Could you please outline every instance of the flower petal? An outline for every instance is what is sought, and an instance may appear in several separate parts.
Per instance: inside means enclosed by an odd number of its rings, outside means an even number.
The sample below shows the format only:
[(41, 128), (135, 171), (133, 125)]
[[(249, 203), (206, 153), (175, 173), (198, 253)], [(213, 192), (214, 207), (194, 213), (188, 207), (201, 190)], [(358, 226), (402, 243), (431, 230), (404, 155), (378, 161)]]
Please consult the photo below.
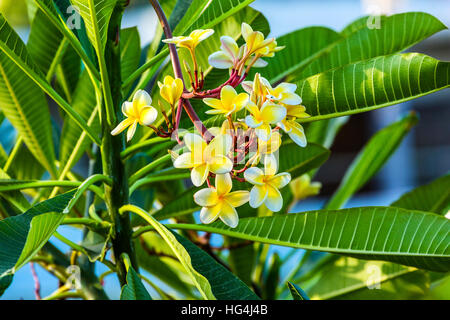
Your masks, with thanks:
[(303, 127), (298, 123), (297, 122), (292, 120), (293, 121), (289, 121), (291, 125), (292, 129), (288, 134), (291, 139), (298, 145), (304, 148), (307, 144), (307, 142)]
[(232, 180), (230, 174), (226, 173), (228, 174), (217, 174), (215, 178), (215, 182), (216, 190), (218, 195), (221, 196), (225, 195), (231, 191), (232, 187)]
[(257, 208), (262, 205), (265, 201), (267, 197), (268, 191), (267, 185), (264, 185), (260, 186), (256, 185), (251, 189), (249, 197), (249, 203), (252, 208)]
[(223, 203), (219, 217), (225, 224), (232, 228), (235, 228), (238, 224), (239, 218), (235, 208), (231, 206), (227, 203)]
[(202, 185), (206, 180), (207, 177), (209, 173), (209, 168), (208, 164), (202, 164), (197, 166), (196, 166), (192, 169), (191, 174), (191, 179), (193, 184), (198, 187)]
[(229, 55), (232, 59), (236, 59), (238, 55), (239, 51), (239, 48), (235, 40), (232, 38), (228, 36), (222, 36), (220, 37), (221, 45), (221, 49)]
[(237, 96), (236, 90), (231, 86), (230, 85), (226, 85), (221, 89), (220, 96), (221, 101), (225, 108), (230, 109), (232, 108), (230, 108), (233, 103), (234, 98)]
[(264, 174), (262, 170), (260, 168), (256, 167), (252, 167), (245, 170), (244, 175), (245, 180), (255, 185), (262, 185), (264, 184), (263, 180), (264, 178)]
[(260, 68), (266, 67), (268, 64), (268, 62), (260, 58), (260, 59), (257, 60), (253, 65), (253, 67)]
[(211, 207), (203, 207), (200, 212), (200, 219), (202, 223), (207, 224), (211, 223), (217, 219), (219, 215), (222, 208), (222, 206), (219, 202), (219, 204)]
[(270, 155), (265, 156), (264, 161), (264, 175), (267, 176), (274, 176), (276, 173), (278, 169), (278, 164), (276, 159), (274, 155), (270, 154)]
[(222, 110), (224, 109), (222, 104), (221, 100), (213, 98), (204, 98), (203, 101), (205, 104), (215, 109), (223, 111)]
[(264, 202), (264, 203), (268, 209), (274, 212), (276, 212), (280, 211), (283, 205), (283, 199), (281, 194), (279, 190), (269, 185), (267, 187), (267, 196)]
[(284, 172), (282, 173), (276, 174), (273, 178), (268, 181), (269, 183), (269, 184), (278, 189), (280, 189), (287, 185), (291, 180), (291, 175), (288, 173)]
[(158, 114), (156, 109), (154, 107), (150, 106), (146, 107), (141, 111), (139, 122), (142, 125), (148, 126), (152, 124), (156, 119)]
[(271, 128), (269, 124), (264, 123), (254, 130), (258, 138), (264, 141), (268, 141), (270, 139), (271, 135)]
[(290, 105), (299, 105), (302, 101), (302, 100), (298, 94), (287, 92), (282, 95), (282, 99), (280, 101), (283, 103)]
[(251, 94), (253, 89), (253, 82), (251, 81), (243, 81), (241, 84), (241, 85), (245, 92), (248, 92), (246, 93)]
[(247, 41), (248, 38), (253, 31), (252, 27), (248, 24), (244, 22), (241, 26), (241, 33), (245, 41)]
[(261, 116), (262, 120), (266, 123), (274, 124), (281, 121), (286, 117), (286, 112), (287, 114), (286, 108), (283, 106), (270, 103), (266, 103), (262, 106), (261, 111)]
[(122, 105), (122, 113), (127, 117), (134, 117), (136, 116), (134, 110), (133, 106), (133, 102), (125, 101)]
[(194, 200), (197, 205), (204, 207), (209, 207), (214, 206), (218, 204), (219, 198), (217, 193), (215, 189), (210, 188), (206, 188), (198, 191), (194, 194)]
[(244, 108), (247, 104), (249, 100), (249, 97), (247, 93), (241, 93), (234, 97), (234, 98), (232, 103), (236, 105), (236, 111), (239, 111)]
[(238, 207), (244, 204), (249, 201), (250, 194), (249, 191), (243, 190), (239, 190), (241, 191), (236, 191), (228, 193), (224, 198), (230, 205), (234, 207)]
[(230, 134), (222, 134), (220, 135), (215, 137), (208, 145), (205, 150), (205, 154), (209, 157), (214, 157), (220, 155), (224, 155), (228, 154), (233, 144), (233, 140)]
[(221, 51), (219, 51), (211, 54), (208, 58), (208, 62), (212, 67), (220, 69), (227, 69), (233, 67), (233, 62), (232, 58), (228, 56), (225, 52)]
[(111, 135), (117, 135), (124, 131), (127, 127), (134, 123), (134, 120), (132, 119), (127, 118), (122, 121), (111, 131)]
[(131, 140), (133, 137), (137, 128), (138, 121), (134, 121), (129, 128), (127, 132), (127, 142), (131, 141)]
[(191, 152), (187, 152), (178, 156), (173, 163), (175, 168), (192, 168), (193, 166), (198, 165), (192, 160), (194, 160), (193, 155)]
[(233, 166), (233, 164), (231, 160), (227, 157), (222, 155), (218, 155), (214, 157), (210, 159), (209, 158), (208, 164), (210, 168), (210, 171), (216, 174), (223, 174), (228, 173), (232, 170)]
[(245, 118), (245, 122), (249, 127), (253, 128), (257, 128), (262, 125), (262, 121), (258, 121), (251, 115), (247, 115)]
[(146, 91), (142, 90), (138, 90), (134, 95), (133, 98), (133, 102), (137, 108), (137, 110), (139, 110), (144, 107), (146, 106), (150, 106), (152, 102), (152, 100), (150, 96)]
[(192, 133), (186, 133), (184, 136), (183, 140), (188, 149), (192, 152), (197, 156), (197, 153), (202, 156), (203, 152), (206, 147), (206, 143), (200, 135)]

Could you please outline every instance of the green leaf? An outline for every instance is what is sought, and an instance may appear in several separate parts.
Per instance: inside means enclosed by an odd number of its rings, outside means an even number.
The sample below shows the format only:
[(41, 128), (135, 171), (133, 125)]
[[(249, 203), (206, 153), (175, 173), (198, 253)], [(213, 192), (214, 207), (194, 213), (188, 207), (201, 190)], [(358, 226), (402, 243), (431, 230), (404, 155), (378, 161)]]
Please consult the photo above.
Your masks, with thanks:
[(41, 179), (45, 171), (45, 169), (38, 161), (25, 145), (21, 144), (11, 163), (10, 167), (8, 169), (7, 173), (14, 177), (18, 180), (37, 180)]
[(196, 270), (206, 278), (207, 278), (211, 286), (212, 292), (217, 299), (222, 300), (257, 300), (261, 299), (241, 281), (223, 266), (217, 262), (210, 256), (187, 239), (178, 234), (173, 232), (174, 236), (178, 241), (187, 251), (191, 258), (192, 266)]
[[(22, 41), (14, 30), (8, 24), (2, 15), (0, 15), (0, 50), (5, 54), (2, 54), (0, 64), (4, 64), (2, 75), (2, 79), (8, 76), (17, 81), (16, 77), (20, 77), (20, 84), (27, 89), (35, 83), (59, 105), (70, 117), (74, 119), (77, 123), (88, 135), (95, 143), (100, 144), (100, 140), (96, 134), (88, 127), (86, 123), (73, 109), (50, 85), (43, 76), (40, 70), (31, 60)], [(23, 100), (27, 98), (24, 92), (20, 95), (14, 96), (14, 102)], [(38, 97), (44, 96), (36, 88), (36, 90)], [(11, 68), (14, 72), (15, 77), (10, 75)], [(25, 91), (23, 88), (19, 87), (20, 91)], [(45, 156), (50, 157), (51, 153)], [(37, 96), (33, 92), (33, 97)], [(10, 95), (5, 96), (10, 99)], [(3, 86), (3, 80), (0, 86)], [(6, 95), (0, 92), (0, 95)], [(31, 89), (26, 92), (30, 93)], [(8, 81), (9, 88), (11, 86)]]
[(143, 284), (140, 278), (134, 269), (130, 266), (127, 273), (126, 279), (127, 283), (123, 286), (121, 291), (120, 300), (153, 300), (149, 294)]
[(47, 16), (42, 10), (38, 9), (34, 17), (31, 27), (30, 34), (27, 45), (28, 51), (33, 60), (46, 76), (46, 79), (50, 81), (53, 75), (58, 74), (56, 86), (64, 91), (65, 96), (71, 101), (71, 94), (78, 80), (81, 64), (80, 59), (74, 50), (58, 29), (51, 22)]
[[(276, 39), (278, 46), (285, 46), (284, 49), (276, 53), (274, 57), (266, 59), (269, 64), (261, 70), (262, 75), (271, 83), (275, 83), (287, 76), (294, 73), (315, 59), (324, 54), (323, 52), (336, 42), (342, 38), (338, 33), (331, 29), (324, 27), (319, 27), (313, 26), (291, 32)], [(255, 69), (249, 77), (253, 79), (253, 74), (259, 70)]]
[(104, 49), (106, 44), (109, 21), (117, 1), (118, 0), (71, 0), (72, 4), (80, 9), (80, 14), (84, 21), (86, 28), (88, 37), (91, 43), (99, 55)]
[[(65, 169), (70, 169), (74, 166), (84, 153), (91, 142), (86, 136), (78, 125), (72, 118), (66, 117), (62, 128), (60, 150), (60, 172), (71, 160), (71, 164)], [(97, 101), (94, 87), (90, 81), (88, 73), (85, 70), (82, 74), (73, 94), (73, 99), (72, 108), (87, 122), (92, 122), (91, 127), (98, 132), (100, 131), (100, 121), (96, 111), (94, 111)]]
[(226, 226), (222, 223), (216, 222), (210, 225), (170, 225), (171, 228), (190, 229), (216, 233), (243, 239), (278, 245), (311, 250), (329, 252), (364, 259), (390, 261), (429, 270), (445, 272), (450, 270), (450, 253), (448, 245), (450, 238), (450, 220), (432, 213), (388, 207), (362, 207), (339, 210), (322, 210), (293, 214), (241, 219), (238, 226), (234, 229)]
[(312, 76), (298, 82), (299, 93), (307, 110), (311, 117), (301, 121), (307, 122), (365, 112), (414, 99), (450, 86), (450, 62), (441, 62), (425, 55), (414, 53), (396, 54), (363, 61), (341, 67)]
[[(1, 192), (0, 194), (5, 200), (19, 211), (23, 212), (27, 210), (28, 209), (30, 205), (26, 199), (20, 191), (10, 191), (8, 192)], [(3, 180), (10, 180), (11, 178), (9, 175), (0, 168), (0, 179)]]
[(232, 0), (228, 1), (212, 0), (194, 0), (184, 16), (178, 24), (174, 31), (174, 35), (183, 35), (195, 29), (207, 29), (213, 27), (225, 19), (231, 16), (255, 0)]
[(368, 261), (356, 259), (348, 257), (341, 257), (338, 259), (334, 259), (318, 270), (314, 272), (313, 277), (307, 280), (305, 288), (312, 299), (409, 299), (418, 299), (424, 292), (429, 282), (423, 271), (411, 267), (407, 267), (397, 264), (381, 261)]
[(153, 215), (154, 218), (158, 220), (162, 220), (170, 218), (178, 217), (182, 215), (189, 214), (199, 210), (200, 207), (193, 201), (193, 197), (194, 193), (200, 189), (194, 187), (187, 190), (181, 194), (174, 200), (165, 205), (160, 209), (156, 211)]
[(160, 223), (146, 212), (139, 208), (131, 205), (126, 205), (121, 208), (122, 211), (128, 210), (137, 214), (138, 214), (148, 222), (159, 234), (166, 242), (180, 262), (183, 266), (186, 272), (190, 277), (204, 299), (215, 300), (214, 296), (211, 289), (211, 286), (206, 278), (202, 275), (196, 271), (192, 265), (192, 261), (190, 255), (183, 246), (179, 243), (175, 237), (165, 226)]
[[(37, 85), (27, 77), (17, 65), (6, 55), (2, 53), (0, 56), (0, 98), (1, 110), (23, 138), (29, 149), (33, 154), (51, 174), (55, 174), (56, 171), (54, 163), (55, 157), (53, 148), (50, 115), (46, 99), (44, 95)], [(13, 31), (4, 18), (0, 13), (0, 49), (8, 48), (8, 50), (12, 50), (27, 66), (40, 74), (40, 70), (33, 64), (24, 44), (17, 34)]]
[(2, 296), (5, 291), (9, 286), (12, 282), (13, 278), (13, 275), (6, 275), (8, 276), (0, 277), (0, 297)]
[(333, 195), (329, 202), (326, 204), (325, 209), (338, 209), (344, 206), (350, 197), (366, 184), (382, 167), (397, 148), (403, 139), (410, 130), (417, 122), (417, 117), (415, 113), (411, 113), (399, 121), (392, 124), (376, 133), (359, 153), (350, 166), (342, 179), (338, 189)]
[(306, 293), (299, 287), (293, 283), (291, 282), (287, 282), (288, 287), (293, 298), (293, 300), (309, 300), (309, 299)]
[(280, 281), (280, 271), (282, 264), (281, 260), (277, 252), (271, 255), (267, 269), (264, 276), (262, 288), (262, 296), (264, 300), (276, 300), (276, 293), (279, 281)]
[(413, 210), (418, 210), (432, 212), (439, 214), (444, 215), (448, 212), (450, 205), (450, 174), (449, 174), (437, 179), (428, 184), (416, 188), (404, 194), (397, 200), (390, 205), (396, 207)]
[(75, 193), (75, 190), (73, 190), (40, 203), (34, 206), (21, 215), (10, 217), (0, 221), (0, 277), (14, 273), (31, 259), (36, 252), (46, 243), (59, 225), (64, 216), (60, 213), (65, 209)]
[(308, 143), (308, 145), (303, 148), (292, 142), (281, 145), (279, 151), (279, 172), (287, 172), (291, 174), (292, 179), (293, 179), (309, 171), (310, 170), (318, 167), (328, 159), (330, 152), (329, 150), (319, 145), (312, 143)]
[(167, 244), (159, 235), (154, 232), (148, 232), (141, 235), (135, 242), (135, 247), (139, 265), (140, 267), (148, 272), (174, 290), (181, 298), (193, 298), (192, 289), (192, 282), (189, 277), (183, 272), (184, 268)]
[(141, 54), (140, 39), (137, 27), (122, 29), (120, 33), (121, 67), (121, 73), (122, 79), (126, 79), (138, 68)]
[(332, 48), (313, 61), (303, 70), (294, 76), (295, 80), (303, 79), (316, 74), (352, 63), (381, 56), (400, 52), (417, 43), (446, 28), (438, 19), (426, 13), (418, 12), (411, 12), (393, 15), (388, 17), (380, 16), (380, 28), (371, 29), (360, 19), (355, 22), (351, 27), (344, 30), (342, 40), (335, 42)]

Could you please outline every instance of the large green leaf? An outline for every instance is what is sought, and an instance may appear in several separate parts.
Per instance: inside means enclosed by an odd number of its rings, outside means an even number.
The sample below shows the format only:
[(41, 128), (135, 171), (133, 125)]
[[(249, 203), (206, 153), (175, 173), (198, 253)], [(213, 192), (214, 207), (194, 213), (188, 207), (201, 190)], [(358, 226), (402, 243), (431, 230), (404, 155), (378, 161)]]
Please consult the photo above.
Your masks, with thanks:
[(148, 293), (136, 271), (130, 266), (127, 272), (126, 281), (128, 282), (122, 288), (120, 298), (120, 300), (152, 300), (150, 294)]
[(91, 43), (99, 55), (104, 49), (106, 44), (109, 21), (117, 1), (118, 0), (71, 0), (72, 4), (80, 9), (80, 14), (84, 21), (86, 28), (88, 37)]
[(194, 0), (184, 16), (178, 24), (174, 31), (174, 35), (181, 35), (196, 29), (206, 29), (211, 28), (227, 18), (231, 16), (255, 0), (232, 0), (228, 1), (214, 0)]
[[(0, 14), (0, 50), (4, 53), (0, 56), (5, 65), (2, 78), (8, 77), (11, 67), (14, 71), (14, 76), (25, 80), (19, 83), (28, 89), (33, 83), (36, 84), (58, 104), (87, 134), (95, 143), (100, 144), (100, 140), (97, 136), (81, 117), (51, 86), (45, 78), (39, 68), (32, 61), (28, 53), (24, 44), (17, 34), (8, 24), (4, 18)], [(15, 100), (27, 98), (23, 92), (21, 96), (14, 96)], [(51, 153), (43, 156), (51, 157)], [(39, 96), (43, 96), (42, 92), (37, 94)], [(30, 95), (32, 90), (27, 90)], [(33, 97), (37, 96), (33, 93)]]
[(293, 214), (241, 219), (238, 226), (234, 229), (226, 226), (222, 223), (216, 222), (209, 226), (201, 225), (170, 225), (170, 227), (206, 231), (249, 240), (272, 244), (318, 251), (323, 251), (350, 256), (362, 259), (390, 261), (420, 268), (437, 271), (445, 272), (450, 270), (450, 251), (448, 246), (450, 239), (450, 220), (432, 213), (388, 207), (362, 207), (339, 210), (322, 210)]
[[(2, 192), (0, 195), (10, 204), (14, 207), (20, 212), (22, 212), (26, 211), (29, 207), (30, 206), (28, 202), (24, 196), (20, 191), (10, 191), (8, 192)], [(0, 168), (0, 179), (3, 180), (10, 180), (11, 178), (9, 175)]]
[(313, 277), (307, 280), (305, 289), (308, 293), (311, 299), (368, 299), (372, 298), (381, 299), (417, 299), (426, 290), (429, 280), (422, 271), (412, 267), (407, 267), (397, 264), (381, 261), (368, 261), (347, 257), (341, 257), (338, 259), (334, 259), (318, 270), (314, 272)]
[(17, 152), (14, 157), (11, 161), (11, 165), (8, 169), (7, 173), (19, 180), (37, 180), (41, 179), (43, 174), (44, 174), (45, 170), (42, 166), (36, 159), (26, 146), (27, 145), (21, 144)]
[[(37, 85), (27, 77), (17, 65), (6, 55), (2, 53), (0, 56), (0, 107), (3, 113), (18, 131), (33, 154), (52, 175), (56, 172), (54, 163), (55, 157), (53, 148), (50, 118), (47, 102), (44, 95)], [(24, 44), (17, 34), (10, 27), (4, 17), (0, 13), (0, 48), (10, 50), (26, 63), (29, 68), (33, 68), (36, 72), (40, 74), (40, 70), (33, 64)]]
[(441, 62), (425, 55), (413, 53), (384, 56), (359, 62), (314, 75), (298, 82), (298, 92), (303, 99), (303, 103), (311, 117), (303, 120), (307, 122), (364, 112), (396, 104), (426, 95), (450, 86), (450, 64), (446, 62)]
[(220, 300), (259, 300), (259, 297), (252, 291), (240, 280), (229, 271), (210, 256), (187, 239), (178, 234), (173, 232), (174, 236), (187, 251), (191, 258), (192, 266), (201, 274), (208, 279), (211, 286), (211, 289), (215, 297)]
[(351, 196), (367, 183), (382, 167), (397, 148), (405, 136), (409, 131), (417, 122), (417, 117), (413, 112), (399, 121), (392, 124), (376, 133), (359, 153), (350, 166), (342, 180), (337, 190), (333, 195), (329, 202), (326, 204), (325, 209), (338, 209), (344, 206)]
[(301, 79), (348, 64), (359, 61), (399, 52), (446, 28), (438, 19), (426, 13), (418, 12), (411, 12), (393, 15), (388, 17), (380, 16), (380, 28), (368, 28), (366, 23), (361, 19), (352, 24), (353, 28), (348, 28), (341, 34), (343, 38), (335, 43), (332, 47), (321, 55), (300, 72), (294, 75), (294, 79)]
[[(69, 169), (79, 160), (91, 142), (86, 136), (81, 129), (73, 119), (66, 117), (62, 128), (60, 148), (60, 167), (62, 171), (70, 159), (71, 162)], [(73, 94), (73, 100), (72, 107), (87, 123), (92, 116), (91, 120), (92, 124), (91, 127), (100, 132), (100, 124), (99, 117), (95, 116), (96, 96), (94, 88), (87, 72), (85, 70), (82, 74)]]
[[(261, 69), (261, 74), (272, 83), (278, 82), (290, 74), (295, 73), (298, 69), (316, 59), (330, 46), (342, 38), (338, 33), (331, 29), (324, 27), (318, 27), (314, 26), (297, 30), (277, 38), (277, 45), (286, 47), (284, 49), (276, 53), (274, 57), (265, 60), (269, 63), (265, 68)], [(254, 69), (250, 77), (256, 72), (260, 70)]]
[(413, 210), (418, 210), (432, 212), (439, 214), (444, 215), (448, 212), (450, 205), (450, 173), (444, 176), (435, 180), (428, 184), (416, 188), (404, 194), (390, 206)]
[(184, 269), (182, 265), (163, 239), (159, 235), (154, 232), (148, 232), (141, 235), (135, 242), (135, 247), (139, 265), (144, 270), (145, 270), (175, 291), (179, 297), (188, 298), (193, 298), (192, 289), (193, 284), (190, 278), (184, 273)]
[(140, 43), (140, 39), (137, 27), (129, 28), (120, 30), (121, 69), (121, 73), (122, 79), (126, 79), (130, 75), (136, 70), (139, 64), (141, 53)]
[(34, 206), (21, 215), (10, 217), (0, 221), (0, 277), (13, 273), (29, 261), (32, 257), (49, 239), (59, 225), (64, 216), (60, 213), (67, 207), (75, 192), (74, 190), (63, 194), (40, 203)]
[(121, 210), (128, 210), (138, 214), (148, 222), (159, 234), (164, 240), (173, 252), (182, 265), (203, 298), (209, 300), (216, 300), (211, 290), (211, 286), (206, 278), (195, 270), (192, 264), (192, 260), (187, 250), (183, 247), (169, 230), (146, 212), (139, 208), (131, 205), (125, 205)]
[(34, 62), (37, 64), (48, 80), (56, 73), (58, 76), (58, 86), (64, 90), (67, 97), (71, 99), (71, 94), (78, 80), (80, 69), (80, 59), (74, 50), (56, 27), (51, 22), (44, 12), (39, 9), (35, 15), (31, 26), (30, 35), (27, 44), (28, 51)]

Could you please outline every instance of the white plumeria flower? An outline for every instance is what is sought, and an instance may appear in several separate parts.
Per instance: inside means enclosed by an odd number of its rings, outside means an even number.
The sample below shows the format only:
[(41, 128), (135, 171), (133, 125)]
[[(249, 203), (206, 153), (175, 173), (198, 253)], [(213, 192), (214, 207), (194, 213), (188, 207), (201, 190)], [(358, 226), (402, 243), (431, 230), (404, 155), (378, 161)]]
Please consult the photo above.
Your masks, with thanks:
[(179, 168), (192, 168), (191, 175), (191, 180), (195, 186), (201, 186), (206, 180), (210, 172), (217, 174), (223, 174), (228, 173), (232, 170), (233, 164), (231, 160), (227, 156), (231, 149), (232, 148), (233, 140), (231, 136), (227, 134), (216, 136), (208, 145), (199, 134), (188, 133), (184, 136), (183, 140), (190, 152), (183, 153), (174, 160), (174, 167)]
[(307, 145), (307, 141), (305, 133), (303, 128), (301, 124), (294, 120), (282, 120), (284, 121), (278, 123), (278, 126), (285, 131), (294, 142), (301, 147), (305, 147)]
[(294, 142), (299, 146), (304, 147), (307, 145), (307, 141), (305, 133), (302, 125), (295, 120), (297, 118), (307, 118), (311, 116), (305, 112), (305, 107), (301, 105), (285, 105), (287, 112), (286, 118), (277, 124), (281, 129), (285, 131)]
[(161, 40), (166, 43), (171, 43), (175, 44), (179, 47), (183, 47), (193, 51), (200, 42), (206, 39), (211, 36), (214, 32), (214, 31), (215, 30), (211, 29), (202, 30), (204, 29), (199, 29), (191, 32), (189, 36), (182, 36), (174, 37), (169, 39)]
[[(265, 98), (274, 101), (288, 105), (292, 105), (293, 106), (301, 104), (302, 100), (295, 92), (297, 88), (297, 85), (285, 82), (281, 83), (274, 88), (273, 88), (268, 80), (260, 76), (259, 78), (264, 91), (265, 91)], [(252, 81), (243, 81), (242, 86), (247, 93), (252, 94), (254, 86), (254, 82)], [(256, 77), (255, 81), (257, 81)]]
[(280, 211), (283, 205), (283, 199), (279, 189), (287, 185), (291, 179), (291, 175), (288, 173), (281, 173), (277, 174), (277, 162), (274, 156), (266, 156), (264, 163), (264, 170), (257, 167), (251, 167), (244, 172), (244, 176), (247, 181), (254, 185), (250, 192), (250, 198), (249, 203), (252, 208), (257, 208), (263, 204), (270, 210), (274, 212)]
[(238, 94), (234, 88), (229, 85), (225, 85), (221, 90), (220, 95), (220, 99), (210, 98), (204, 98), (203, 101), (206, 104), (214, 109), (207, 110), (205, 113), (210, 114), (223, 114), (226, 116), (228, 116), (243, 109), (247, 104), (249, 100), (248, 94), (244, 93)]
[(303, 174), (303, 175), (291, 181), (290, 185), (292, 193), (296, 201), (312, 196), (319, 194), (322, 184), (319, 182), (311, 182), (311, 177), (307, 174)]
[[(220, 51), (215, 52), (208, 57), (208, 61), (210, 65), (216, 68), (221, 69), (228, 69), (237, 66), (238, 62), (243, 58), (244, 47), (239, 48), (235, 40), (228, 36), (222, 36), (220, 39), (221, 42)], [(265, 67), (268, 63), (262, 59), (258, 59), (252, 67)]]
[(283, 106), (275, 104), (267, 100), (262, 106), (260, 110), (254, 102), (249, 102), (246, 107), (250, 114), (245, 117), (245, 123), (250, 127), (255, 129), (255, 132), (259, 139), (266, 141), (270, 139), (272, 130), (270, 125), (275, 124), (282, 121), (286, 116), (286, 108)]
[(157, 116), (157, 111), (152, 105), (151, 107), (152, 100), (150, 96), (146, 91), (142, 90), (138, 90), (133, 97), (132, 102), (125, 101), (122, 105), (122, 113), (125, 115), (126, 119), (119, 123), (117, 127), (111, 131), (111, 135), (117, 135), (129, 127), (127, 134), (127, 141), (130, 141), (134, 135), (138, 124), (148, 126), (152, 124), (156, 120)]
[(249, 162), (252, 166), (256, 166), (265, 156), (273, 154), (279, 150), (282, 141), (280, 132), (276, 131), (273, 131), (269, 140), (267, 141), (262, 140), (258, 138), (257, 141), (257, 149), (255, 153), (252, 157)]
[(239, 218), (235, 208), (240, 206), (249, 201), (249, 191), (238, 191), (230, 192), (232, 188), (232, 180), (230, 174), (217, 174), (215, 180), (215, 189), (211, 188), (207, 188), (200, 190), (194, 194), (194, 200), (198, 205), (203, 207), (200, 213), (200, 219), (203, 224), (208, 224), (219, 218), (227, 225), (233, 228), (237, 226)]

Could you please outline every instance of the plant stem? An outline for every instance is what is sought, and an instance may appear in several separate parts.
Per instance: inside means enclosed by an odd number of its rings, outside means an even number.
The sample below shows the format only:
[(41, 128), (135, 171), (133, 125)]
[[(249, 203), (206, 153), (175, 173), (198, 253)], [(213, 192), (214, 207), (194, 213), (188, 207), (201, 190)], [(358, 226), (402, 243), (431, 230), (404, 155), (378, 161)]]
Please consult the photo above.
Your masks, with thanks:
[[(129, 214), (120, 215), (119, 210), (123, 205), (128, 203), (128, 181), (124, 164), (122, 163), (120, 154), (124, 149), (124, 141), (122, 136), (111, 136), (111, 130), (117, 125), (109, 121), (107, 114), (103, 110), (101, 113), (102, 131), (102, 138), (101, 153), (103, 173), (112, 179), (111, 186), (105, 184), (105, 200), (110, 217), (113, 225), (112, 240), (112, 244), (114, 257), (117, 267), (117, 272), (121, 287), (126, 283), (126, 269), (121, 256), (124, 253), (130, 257), (134, 269), (138, 271), (137, 261), (131, 238), (132, 233)], [(121, 89), (120, 58), (120, 43), (118, 37), (124, 5), (118, 2), (113, 12), (110, 22), (105, 52), (105, 61), (108, 72), (109, 79), (108, 80), (111, 90), (112, 101), (115, 113), (118, 114), (122, 100)]]
[[(192, 107), (189, 101), (183, 99), (183, 106), (189, 117), (198, 131), (199, 131), (207, 142), (211, 140), (213, 136), (209, 132)], [(156, 0), (149, 0), (155, 11), (159, 19), (163, 29), (166, 39), (173, 38), (170, 26), (164, 13), (158, 1)], [(180, 79), (184, 82), (181, 66), (175, 44), (168, 44), (170, 55), (175, 77)], [(184, 88), (186, 91), (186, 87), (184, 84)]]

